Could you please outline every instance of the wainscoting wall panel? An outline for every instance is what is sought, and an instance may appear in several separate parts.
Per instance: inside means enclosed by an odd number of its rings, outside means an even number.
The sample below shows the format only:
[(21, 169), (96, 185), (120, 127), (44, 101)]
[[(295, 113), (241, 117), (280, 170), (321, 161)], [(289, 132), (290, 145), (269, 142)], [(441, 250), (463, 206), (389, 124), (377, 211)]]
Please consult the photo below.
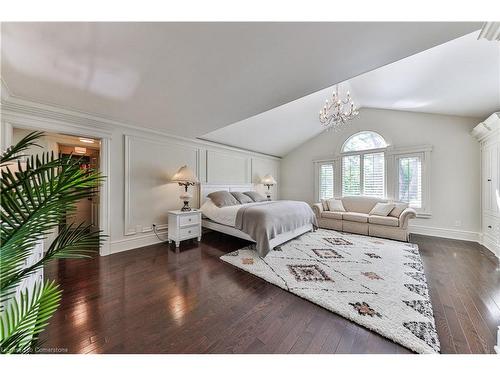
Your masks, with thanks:
[[(265, 175), (269, 174), (276, 179), (278, 186), (280, 182), (279, 169), (279, 161), (271, 159), (253, 157), (251, 161), (251, 182), (255, 184), (256, 190), (263, 194), (267, 193), (267, 188), (261, 184), (261, 180)], [(270, 190), (272, 199), (278, 199), (278, 189), (277, 185), (272, 186)]]
[[(170, 141), (158, 140), (126, 135), (125, 142), (125, 235), (151, 232), (153, 223), (157, 225), (159, 230), (166, 228), (167, 218), (167, 211), (176, 208), (181, 204), (179, 197), (181, 189), (177, 184), (169, 182), (180, 166), (187, 165), (199, 175), (199, 160), (198, 155), (199, 151), (197, 147), (185, 145)], [(192, 187), (190, 191), (193, 195), (192, 204), (197, 207), (199, 199), (198, 189)]]
[[(136, 236), (154, 236), (152, 224), (156, 224), (158, 230), (164, 235), (167, 228), (167, 211), (180, 208), (182, 204), (179, 198), (182, 188), (175, 183), (169, 182), (179, 167), (186, 164), (195, 171), (201, 183), (236, 184), (254, 183), (257, 191), (265, 194), (266, 188), (260, 182), (264, 175), (272, 174), (278, 182), (279, 176), (279, 160), (272, 159), (226, 150), (221, 150), (206, 148), (195, 143), (183, 142), (167, 138), (153, 138), (126, 134), (124, 138), (124, 158), (125, 162), (124, 175), (124, 237), (129, 238)], [(199, 186), (189, 187), (193, 196), (191, 207), (199, 208)], [(276, 186), (271, 189), (273, 199), (277, 198)]]
[(227, 183), (236, 184), (240, 183), (243, 184), (249, 182), (250, 164), (250, 159), (248, 156), (231, 153), (208, 150), (207, 153), (207, 182), (213, 184), (222, 184)]

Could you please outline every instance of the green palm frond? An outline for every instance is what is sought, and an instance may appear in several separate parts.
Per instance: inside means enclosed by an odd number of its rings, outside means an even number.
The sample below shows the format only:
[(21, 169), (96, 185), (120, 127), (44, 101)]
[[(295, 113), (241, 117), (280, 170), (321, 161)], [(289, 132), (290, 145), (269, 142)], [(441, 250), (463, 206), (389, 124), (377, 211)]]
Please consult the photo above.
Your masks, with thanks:
[(4, 164), (8, 163), (14, 160), (16, 160), (23, 156), (21, 153), (34, 146), (36, 147), (40, 147), (35, 141), (40, 138), (43, 134), (43, 132), (31, 132), (22, 139), (16, 144), (10, 147), (4, 152), (0, 155), (0, 166), (4, 166)]
[(36, 283), (31, 294), (27, 290), (20, 293), (19, 299), (13, 299), (11, 303), (1, 316), (0, 321), (0, 352), (5, 353), (26, 352), (46, 325), (58, 306), (61, 298), (61, 289), (52, 281), (48, 282)]
[[(24, 290), (14, 299), (14, 293), (22, 280), (35, 272), (52, 259), (88, 257), (98, 249), (103, 236), (98, 232), (92, 232), (90, 226), (78, 225), (68, 225), (59, 229), (57, 236), (41, 258), (33, 264), (26, 264), (33, 247), (75, 212), (77, 201), (93, 195), (103, 178), (99, 173), (80, 170), (80, 159), (73, 157), (56, 158), (52, 153), (45, 153), (30, 157), (21, 163), (19, 159), (24, 151), (33, 146), (42, 133), (33, 132), (2, 154), (0, 161), (0, 186), (1, 190), (0, 213), (0, 353), (29, 353), (42, 331), (57, 308), (61, 297), (59, 287), (53, 282), (37, 283), (32, 290)], [(17, 160), (17, 166), (13, 164)]]
[(69, 214), (75, 210), (75, 204), (78, 200), (91, 196), (102, 178), (98, 172), (86, 172), (80, 169), (78, 158), (65, 158), (57, 159), (47, 153), (42, 158), (33, 156), (27, 162), (25, 167), (19, 166), (19, 172), (13, 173), (7, 167), (2, 174), (0, 184), (2, 195), (0, 218), (2, 225), (0, 231), (1, 250), (0, 255), (2, 261), (0, 265), (0, 290), (4, 290), (8, 286), (5, 281), (12, 279), (24, 265), (25, 261), (36, 242), (44, 238)]
[(32, 265), (23, 269), (13, 275), (8, 279), (2, 280), (3, 284), (1, 284), (2, 290), (12, 290), (17, 285), (19, 281), (35, 272), (53, 259), (70, 258), (81, 258), (90, 257), (97, 252), (100, 243), (104, 236), (98, 231), (92, 231), (90, 225), (86, 226), (82, 223), (77, 225), (69, 224), (61, 229), (41, 259)]

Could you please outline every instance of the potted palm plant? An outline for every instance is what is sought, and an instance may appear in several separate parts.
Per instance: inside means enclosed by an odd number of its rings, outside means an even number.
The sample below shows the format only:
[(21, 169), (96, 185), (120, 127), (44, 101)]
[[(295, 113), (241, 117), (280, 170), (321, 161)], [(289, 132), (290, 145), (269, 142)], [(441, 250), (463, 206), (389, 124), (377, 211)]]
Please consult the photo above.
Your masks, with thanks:
[[(101, 234), (82, 224), (60, 225), (64, 218), (75, 212), (77, 200), (92, 196), (103, 178), (97, 171), (86, 171), (80, 168), (79, 157), (59, 158), (52, 153), (44, 153), (27, 158), (23, 153), (32, 147), (37, 147), (36, 141), (44, 134), (40, 132), (32, 132), (2, 154), (0, 160), (1, 175), (0, 180), (0, 221), (0, 353), (29, 353), (34, 351), (41, 333), (58, 307), (61, 299), (62, 291), (54, 281), (44, 280), (35, 283), (34, 287), (18, 290), (23, 280), (54, 259), (88, 257), (99, 248), (102, 238)], [(33, 264), (27, 264), (27, 260), (35, 245), (58, 227), (58, 234), (40, 259)]]

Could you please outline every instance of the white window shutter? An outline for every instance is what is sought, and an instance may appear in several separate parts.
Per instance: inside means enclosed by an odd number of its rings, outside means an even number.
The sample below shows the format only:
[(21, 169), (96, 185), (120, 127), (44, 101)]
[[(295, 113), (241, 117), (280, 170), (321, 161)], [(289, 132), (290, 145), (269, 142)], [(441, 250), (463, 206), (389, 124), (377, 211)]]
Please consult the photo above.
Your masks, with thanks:
[(410, 207), (417, 208), (422, 208), (422, 159), (418, 156), (412, 156), (410, 157), (400, 157), (398, 160), (398, 200), (409, 203)]
[(342, 157), (342, 196), (357, 195), (361, 195), (361, 174), (360, 155), (350, 155)]
[(363, 157), (363, 195), (367, 196), (384, 198), (385, 184), (385, 163), (384, 152), (378, 153), (365, 154)]
[(319, 172), (319, 193), (320, 199), (326, 199), (333, 198), (334, 194), (334, 169), (332, 163), (325, 163), (320, 165)]

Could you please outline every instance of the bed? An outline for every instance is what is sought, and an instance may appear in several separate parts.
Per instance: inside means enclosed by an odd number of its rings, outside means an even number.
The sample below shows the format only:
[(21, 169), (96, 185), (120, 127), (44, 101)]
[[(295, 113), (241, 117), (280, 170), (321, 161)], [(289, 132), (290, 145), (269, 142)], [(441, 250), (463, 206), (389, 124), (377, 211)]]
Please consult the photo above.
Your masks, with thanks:
[(315, 215), (309, 205), (304, 202), (292, 201), (271, 201), (245, 204), (220, 208), (212, 206), (207, 209), (209, 205), (207, 195), (213, 192), (224, 190), (230, 192), (256, 191), (252, 184), (234, 185), (214, 185), (202, 184), (200, 188), (200, 203), (203, 215), (202, 226), (206, 228), (250, 241), (255, 243), (255, 249), (263, 258), (272, 249), (304, 233), (314, 230), (317, 224)]

